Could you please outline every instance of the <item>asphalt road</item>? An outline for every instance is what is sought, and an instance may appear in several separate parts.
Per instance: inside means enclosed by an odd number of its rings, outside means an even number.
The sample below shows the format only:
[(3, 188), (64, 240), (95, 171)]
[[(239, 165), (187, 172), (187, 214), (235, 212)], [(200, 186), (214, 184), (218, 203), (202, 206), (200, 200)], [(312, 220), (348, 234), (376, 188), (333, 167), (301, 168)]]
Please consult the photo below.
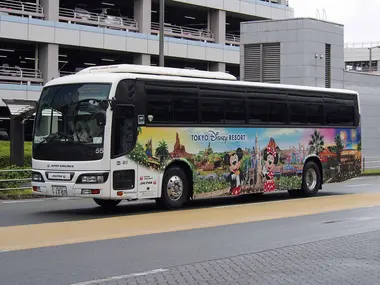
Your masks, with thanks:
[[(49, 198), (47, 199), (42, 199), (7, 201), (0, 202), (0, 227), (33, 224), (72, 221), (76, 221), (109, 217), (136, 215), (158, 212), (162, 210), (156, 206), (155, 202), (150, 201), (144, 202), (122, 202), (114, 212), (105, 212), (90, 199), (83, 199)], [(380, 192), (379, 184), (380, 186), (380, 176), (370, 176), (357, 178), (343, 183), (335, 184), (326, 184), (319, 194), (319, 196), (339, 195), (343, 194), (367, 192)], [(258, 197), (245, 196), (234, 198), (226, 198), (208, 199), (192, 201), (186, 208), (187, 209), (234, 205), (248, 203), (255, 203), (267, 202), (290, 199), (289, 194), (285, 193), (266, 194)]]
[[(342, 239), (354, 235), (377, 233), (380, 229), (380, 206), (311, 215), (232, 224), (205, 228), (145, 235), (123, 238), (6, 252), (0, 252), (0, 283), (5, 285), (32, 284), (40, 285), (71, 284), (84, 281), (95, 280), (86, 284), (107, 284), (97, 280), (118, 275), (114, 284), (136, 284), (137, 280), (125, 281), (138, 272), (152, 272), (152, 270), (174, 268), (178, 271), (187, 264), (196, 267), (207, 266), (203, 262), (230, 259), (234, 256), (247, 255), (259, 255), (263, 252), (267, 252), (266, 260), (279, 252), (273, 250), (310, 243), (317, 244), (329, 239)], [(105, 213), (90, 200), (63, 200), (48, 199), (41, 201), (1, 202), (0, 207), (0, 227), (24, 225), (35, 227), (43, 223), (59, 223), (69, 221), (77, 223), (92, 219), (103, 219), (118, 216), (127, 219), (148, 213), (159, 214), (160, 210), (152, 203), (140, 203), (122, 204), (115, 213)], [(269, 206), (276, 207), (277, 202), (289, 199), (287, 194), (272, 194), (255, 198), (243, 197), (236, 199), (224, 199), (195, 201), (189, 205), (187, 209), (209, 209), (226, 206), (233, 208), (245, 204), (268, 202)], [(354, 193), (377, 193), (380, 177), (367, 177), (349, 181), (344, 183), (327, 185), (320, 196), (336, 197), (336, 195)], [(343, 243), (349, 251), (352, 247), (352, 243), (335, 240), (333, 248)], [(369, 281), (362, 284), (376, 284)], [(367, 240), (358, 236), (359, 241)], [(373, 234), (372, 240), (378, 236)], [(189, 284), (204, 284), (194, 282)], [(236, 284), (227, 282), (222, 284)], [(99, 221), (99, 227), (103, 226)], [(163, 282), (158, 284), (170, 284)]]

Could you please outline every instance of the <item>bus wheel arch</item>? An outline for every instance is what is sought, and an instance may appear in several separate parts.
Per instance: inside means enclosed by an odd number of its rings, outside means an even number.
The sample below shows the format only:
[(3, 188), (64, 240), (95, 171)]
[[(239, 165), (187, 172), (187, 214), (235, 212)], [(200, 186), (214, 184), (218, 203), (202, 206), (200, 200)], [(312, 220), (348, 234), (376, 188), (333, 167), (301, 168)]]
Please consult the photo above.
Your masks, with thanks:
[(323, 179), (323, 174), (322, 165), (318, 157), (314, 156), (313, 156), (306, 159), (304, 165), (302, 176), (302, 186), (301, 190), (303, 195), (309, 197), (315, 196), (322, 187)]
[[(156, 199), (157, 203), (163, 206), (167, 209), (177, 209), (182, 207), (185, 202), (193, 197), (193, 182), (192, 171), (190, 166), (187, 162), (180, 160), (175, 160), (167, 166), (163, 175), (162, 183), (161, 192), (160, 198)], [(174, 185), (177, 187), (181, 196), (177, 199), (173, 199), (173, 196), (169, 198), (168, 188)]]

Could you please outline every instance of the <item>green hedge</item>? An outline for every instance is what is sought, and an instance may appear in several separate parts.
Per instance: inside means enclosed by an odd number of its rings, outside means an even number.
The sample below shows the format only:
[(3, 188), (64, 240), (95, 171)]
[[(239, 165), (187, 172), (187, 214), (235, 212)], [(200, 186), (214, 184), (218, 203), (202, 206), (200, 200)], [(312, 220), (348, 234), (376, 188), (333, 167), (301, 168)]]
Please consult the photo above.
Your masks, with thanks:
[[(0, 141), (0, 169), (6, 169), (10, 168), (10, 142), (8, 141)], [(31, 142), (25, 142), (24, 145), (24, 167), (27, 168), (31, 168), (32, 154), (32, 146)]]
[[(32, 146), (31, 142), (24, 142), (24, 164), (25, 164), (23, 168), (18, 167), (10, 165), (10, 141), (0, 141), (0, 170), (15, 169), (22, 169), (24, 168), (29, 169), (31, 168), (32, 152)], [(27, 197), (28, 195), (31, 196), (31, 190), (12, 190), (10, 191), (0, 191), (0, 199), (14, 199)], [(22, 179), (31, 177), (31, 171), (21, 171), (19, 172), (0, 172), (0, 180)], [(22, 187), (28, 183), (28, 181), (12, 181), (10, 182), (0, 182), (0, 188), (13, 188)]]

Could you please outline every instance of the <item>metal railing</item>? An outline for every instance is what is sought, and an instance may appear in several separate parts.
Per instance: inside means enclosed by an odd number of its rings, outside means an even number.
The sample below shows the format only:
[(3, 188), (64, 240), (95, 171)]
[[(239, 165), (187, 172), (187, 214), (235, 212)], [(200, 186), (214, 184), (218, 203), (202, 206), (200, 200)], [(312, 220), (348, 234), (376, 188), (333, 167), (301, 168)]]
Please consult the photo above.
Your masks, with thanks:
[(346, 48), (368, 48), (378, 46), (380, 46), (380, 42), (355, 42), (351, 43), (345, 43), (344, 46)]
[(378, 68), (374, 66), (370, 71), (370, 68), (368, 67), (355, 68), (351, 68), (351, 69), (346, 67), (346, 71), (353, 72), (365, 73), (376, 72), (376, 73), (378, 72)]
[(226, 44), (234, 45), (236, 46), (240, 46), (240, 35), (232, 34), (228, 34), (227, 32), (226, 37)]
[(69, 9), (65, 8), (59, 8), (59, 20), (64, 22), (80, 24), (99, 27), (105, 27), (111, 29), (130, 31), (138, 31), (138, 24), (136, 20), (126, 17), (111, 16), (107, 15), (94, 13), (80, 10)]
[(362, 172), (363, 172), (367, 170), (380, 170), (380, 157), (363, 157), (362, 164)]
[[(101, 14), (80, 10), (64, 8), (59, 8), (59, 20), (63, 22), (80, 24), (98, 27), (104, 27), (112, 29), (136, 32), (138, 31), (138, 24), (136, 20), (127, 17), (117, 16), (112, 16)], [(6, 14), (39, 18), (44, 18), (43, 6), (30, 2), (23, 2), (10, 0), (8, 1), (0, 1), (0, 11)], [(175, 25), (165, 24), (165, 35), (172, 37), (209, 42), (215, 42), (214, 35), (210, 30), (204, 29), (198, 29), (179, 26)], [(233, 34), (226, 34), (226, 44), (233, 45), (240, 45), (240, 36)], [(153, 22), (151, 25), (151, 34), (159, 34), (159, 23)]]
[[(0, 191), (22, 190), (27, 190), (31, 189), (31, 177), (27, 177), (29, 178), (10, 179), (0, 179), (0, 184), (3, 185), (4, 183), (17, 182), (25, 182), (20, 186), (12, 187), (0, 188)], [(26, 172), (30, 172), (33, 170), (29, 169), (11, 169), (9, 170), (0, 170), (0, 175), (6, 173), (15, 173)]]
[[(206, 29), (197, 29), (179, 26), (175, 25), (165, 24), (164, 27), (164, 31), (165, 35), (172, 37), (187, 39), (192, 39), (200, 41), (210, 42), (214, 42), (215, 40), (212, 32)], [(151, 33), (154, 34), (159, 34), (160, 27), (159, 23), (153, 22), (151, 24)]]
[(44, 11), (42, 6), (38, 4), (31, 2), (25, 2), (10, 0), (1, 1), (0, 2), (0, 13), (2, 14), (6, 14), (19, 16), (33, 18), (44, 18)]
[(3, 66), (0, 66), (0, 83), (9, 83), (13, 84), (17, 82), (21, 84), (25, 84), (25, 83), (29, 85), (34, 84), (42, 85), (44, 81), (43, 82), (42, 74), (40, 70), (38, 70), (27, 68), (21, 68), (17, 66), (13, 67), (5, 65), (1, 65)]

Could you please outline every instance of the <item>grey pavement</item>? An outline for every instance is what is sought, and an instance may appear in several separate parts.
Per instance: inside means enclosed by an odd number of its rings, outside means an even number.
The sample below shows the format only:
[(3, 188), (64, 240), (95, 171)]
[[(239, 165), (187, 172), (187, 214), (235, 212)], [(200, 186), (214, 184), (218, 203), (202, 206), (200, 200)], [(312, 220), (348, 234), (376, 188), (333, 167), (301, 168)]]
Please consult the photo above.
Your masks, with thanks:
[[(215, 263), (219, 262), (225, 263), (225, 271), (238, 270), (236, 266), (230, 266), (232, 257), (244, 257), (248, 267), (240, 269), (241, 278), (245, 279), (247, 272), (258, 274), (265, 269), (266, 275), (273, 276), (270, 280), (288, 280), (302, 285), (310, 283), (293, 280), (296, 267), (303, 269), (303, 278), (312, 272), (324, 284), (341, 284), (338, 282), (326, 281), (322, 275), (335, 276), (331, 271), (335, 268), (343, 281), (354, 273), (362, 277), (358, 284), (372, 284), (367, 277), (380, 278), (374, 273), (375, 269), (380, 272), (375, 254), (380, 250), (375, 236), (380, 232), (380, 207), (366, 208), (304, 216), (183, 231), (51, 247), (9, 252), (0, 252), (0, 285), (65, 285), (117, 276), (136, 274), (162, 268), (169, 271), (157, 274), (170, 279), (170, 274), (179, 275), (178, 271), (192, 268), (191, 273), (205, 263), (215, 268), (211, 275), (202, 271), (203, 278), (214, 278), (215, 270), (219, 270)], [(126, 203), (114, 213), (104, 213), (90, 200), (65, 200), (48, 199), (44, 201), (13, 203), (0, 203), (0, 226), (89, 219), (122, 215), (126, 216), (159, 211), (154, 203)], [(349, 181), (344, 183), (327, 185), (320, 195), (336, 195), (350, 193), (379, 191), (380, 176)], [(250, 198), (205, 200), (192, 203), (187, 208), (208, 207), (244, 203), (256, 203), (286, 199), (290, 199), (287, 194), (271, 194), (255, 198)], [(288, 251), (298, 253), (304, 243), (309, 243), (307, 247), (317, 249), (315, 256), (306, 249), (298, 257), (305, 261), (303, 266), (291, 260)], [(250, 282), (256, 281), (262, 284), (256, 275)], [(119, 278), (114, 281), (125, 284), (125, 280)], [(199, 280), (198, 284), (213, 284), (203, 281)], [(374, 253), (367, 256), (363, 255), (370, 250)], [(348, 253), (344, 256), (339, 254), (344, 253), (343, 246)], [(321, 257), (318, 253), (323, 251), (325, 255)], [(144, 280), (149, 275), (138, 277)], [(248, 266), (257, 268), (253, 272)], [(325, 266), (319, 269), (312, 266)], [(286, 275), (288, 279), (278, 278)], [(86, 284), (98, 284), (94, 281)], [(322, 248), (327, 246), (328, 252)], [(328, 269), (323, 263), (329, 264)], [(361, 269), (355, 269), (358, 264)], [(346, 271), (342, 271), (345, 265)], [(198, 273), (194, 273), (197, 279)]]
[[(318, 242), (322, 240), (337, 238), (380, 230), (380, 207), (367, 208), (265, 221), (174, 232), (76, 244), (61, 246), (0, 253), (0, 265), (1, 285), (66, 285), (91, 280), (149, 271), (162, 268), (166, 269), (184, 265), (250, 254), (307, 243)], [(372, 249), (378, 252), (378, 247)]]
[(249, 254), (244, 254), (226, 258), (212, 260), (173, 267), (165, 271), (148, 273), (141, 276), (124, 277), (92, 282), (87, 284), (107, 285), (138, 284), (176, 284), (180, 285), (191, 284), (236, 284), (285, 285), (314, 285), (329, 284), (362, 285), (379, 284), (380, 276), (380, 230), (366, 233), (324, 240), (300, 245), (285, 247)]

